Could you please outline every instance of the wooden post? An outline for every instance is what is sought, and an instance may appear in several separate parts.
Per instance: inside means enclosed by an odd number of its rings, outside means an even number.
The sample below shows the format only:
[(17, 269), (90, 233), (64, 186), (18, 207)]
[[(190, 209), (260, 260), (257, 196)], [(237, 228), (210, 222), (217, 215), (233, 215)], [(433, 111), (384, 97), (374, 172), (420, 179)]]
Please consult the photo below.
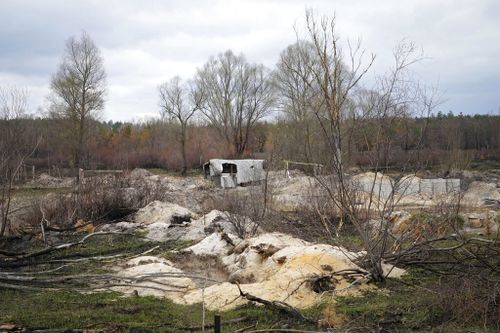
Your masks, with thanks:
[(32, 180), (35, 181), (35, 167), (33, 164), (32, 169)]
[(80, 168), (78, 170), (78, 185), (82, 185), (84, 180), (84, 170)]
[(41, 229), (42, 233), (43, 241), (45, 244), (47, 243), (46, 238), (44, 223), (43, 219), (40, 223), (41, 225)]
[(214, 333), (221, 333), (221, 319), (220, 315), (215, 315), (214, 318)]

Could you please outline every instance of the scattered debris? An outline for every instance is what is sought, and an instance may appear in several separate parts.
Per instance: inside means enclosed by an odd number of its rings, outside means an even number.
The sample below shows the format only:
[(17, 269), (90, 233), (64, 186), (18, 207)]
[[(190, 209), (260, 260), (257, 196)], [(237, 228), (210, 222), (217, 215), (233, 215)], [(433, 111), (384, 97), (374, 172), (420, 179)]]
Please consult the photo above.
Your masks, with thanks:
[(41, 173), (37, 178), (28, 182), (27, 185), (31, 187), (53, 188), (70, 187), (74, 185), (74, 179), (69, 177), (63, 178), (54, 177), (46, 173)]
[(474, 234), (487, 235), (489, 236), (494, 235), (498, 235), (500, 231), (500, 226), (497, 220), (497, 212), (493, 210), (486, 210), (482, 212), (465, 213), (460, 215), (464, 221), (464, 231), (467, 233)]

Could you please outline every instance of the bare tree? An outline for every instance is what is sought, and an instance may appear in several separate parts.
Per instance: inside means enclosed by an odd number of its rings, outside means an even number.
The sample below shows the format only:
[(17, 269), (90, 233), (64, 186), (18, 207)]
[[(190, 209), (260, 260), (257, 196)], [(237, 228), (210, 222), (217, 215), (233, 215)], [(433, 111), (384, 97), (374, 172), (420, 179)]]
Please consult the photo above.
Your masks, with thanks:
[[(394, 65), (389, 72), (377, 78), (374, 90), (364, 90), (360, 83), (376, 58), (372, 55), (363, 66), (363, 52), (359, 43), (355, 46), (348, 44), (347, 52), (348, 56), (344, 58), (335, 29), (335, 18), (318, 20), (308, 11), (306, 17), (308, 33), (319, 59), (319, 67), (313, 67), (314, 79), (309, 85), (317, 84), (322, 94), (312, 109), (321, 127), (323, 135), (329, 145), (331, 177), (318, 177), (319, 181), (328, 194), (335, 209), (340, 213), (341, 217), (337, 230), (341, 228), (344, 220), (349, 221), (354, 227), (361, 239), (366, 253), (363, 261), (375, 281), (383, 281), (386, 276), (383, 269), (383, 263), (387, 261), (395, 262), (394, 257), (401, 259), (408, 252), (414, 253), (419, 246), (427, 243), (430, 239), (412, 239), (410, 235), (394, 235), (391, 228), (390, 218), (409, 185), (408, 178), (403, 177), (404, 173), (417, 170), (419, 165), (411, 165), (412, 160), (410, 156), (401, 168), (401, 174), (387, 184), (391, 188), (383, 189), (384, 176), (376, 173), (368, 187), (361, 189), (346, 171), (346, 146), (342, 139), (349, 136), (345, 131), (356, 133), (370, 153), (371, 165), (377, 170), (389, 168), (392, 155), (399, 135), (393, 129), (404, 128), (405, 123), (414, 117), (428, 118), (438, 103), (435, 92), (430, 92), (419, 84), (411, 75), (410, 67), (422, 59), (422, 55), (413, 44), (405, 41), (398, 44), (394, 51)], [(421, 148), (427, 122), (422, 121), (420, 131), (420, 137), (415, 139), (414, 153), (418, 153)], [(412, 246), (405, 247), (411, 241)]]
[[(359, 42), (355, 45), (347, 44), (347, 52), (343, 51), (335, 28), (335, 18), (316, 18), (311, 11), (306, 11), (306, 25), (308, 38), (313, 47), (316, 61), (308, 61), (311, 57), (309, 52), (304, 48), (300, 48), (302, 64), (308, 64), (307, 73), (294, 66), (290, 68), (292, 73), (300, 77), (305, 87), (320, 91), (316, 99), (310, 99), (309, 109), (318, 121), (323, 136), (328, 145), (328, 154), (330, 159), (328, 166), (332, 176), (317, 178), (327, 193), (335, 210), (339, 212), (341, 218), (334, 233), (325, 225), (326, 231), (333, 235), (337, 235), (345, 219), (352, 223), (363, 242), (366, 253), (364, 262), (376, 282), (384, 279), (382, 263), (391, 250), (391, 236), (387, 220), (397, 203), (395, 192), (399, 185), (395, 184), (389, 194), (380, 192), (379, 178), (375, 175), (371, 188), (365, 196), (361, 193), (347, 173), (346, 150), (343, 138), (347, 137), (346, 128), (362, 127), (362, 137), (374, 152), (372, 164), (377, 168), (383, 163), (386, 167), (388, 162), (387, 155), (391, 152), (393, 134), (389, 130), (394, 123), (405, 120), (410, 115), (420, 111), (429, 113), (435, 105), (434, 100), (427, 98), (423, 91), (408, 78), (408, 67), (420, 59), (413, 44), (400, 44), (394, 53), (396, 66), (385, 76), (378, 79), (378, 85), (374, 91), (367, 91), (361, 87), (361, 81), (373, 64), (375, 56), (371, 55), (364, 63), (364, 53)], [(373, 232), (374, 225), (370, 222), (375, 211), (380, 222), (377, 232)]]
[(318, 97), (319, 91), (318, 86), (314, 83), (313, 71), (314, 65), (318, 63), (317, 58), (314, 52), (314, 45), (309, 42), (300, 40), (295, 43), (287, 47), (281, 54), (274, 75), (276, 88), (279, 92), (278, 103), (279, 108), (284, 114), (288, 125), (287, 132), (292, 131), (288, 134), (294, 137), (292, 140), (287, 139), (290, 145), (296, 148), (298, 158), (310, 163), (318, 157), (313, 154), (313, 146), (318, 146), (313, 143), (313, 136), (317, 133), (313, 115), (310, 108), (314, 104), (313, 100)]
[(3, 236), (8, 225), (13, 186), (20, 172), (24, 162), (33, 152), (37, 145), (36, 140), (31, 140), (30, 131), (25, 128), (23, 121), (26, 116), (28, 93), (25, 89), (17, 88), (0, 88), (0, 237)]
[[(335, 29), (335, 17), (330, 19), (325, 17), (317, 19), (309, 9), (306, 13), (306, 26), (310, 41), (312, 43), (316, 61), (309, 63), (309, 70), (313, 73), (307, 77), (301, 74), (305, 84), (311, 87), (317, 86), (320, 97), (314, 100), (311, 109), (320, 124), (321, 130), (327, 141), (331, 155), (331, 162), (339, 178), (343, 178), (344, 168), (342, 146), (342, 136), (343, 122), (347, 115), (351, 95), (359, 85), (362, 79), (371, 67), (375, 59), (375, 54), (371, 55), (367, 63), (363, 62), (365, 53), (361, 46), (360, 42), (353, 46), (349, 45), (347, 58), (344, 54)], [(301, 49), (301, 58), (306, 59), (311, 56)]]
[(177, 76), (159, 86), (160, 104), (162, 117), (168, 117), (179, 123), (180, 127), (180, 134), (179, 139), (181, 146), (181, 151), (183, 162), (182, 175), (186, 175), (187, 169), (186, 147), (187, 135), (187, 129), (190, 122), (196, 112), (200, 110), (203, 99), (203, 95), (201, 90), (197, 89), (193, 83), (185, 83), (181, 81), (180, 77)]
[(201, 110), (211, 124), (227, 142), (228, 146), (232, 148), (232, 156), (241, 157), (247, 148), (251, 131), (258, 121), (270, 113), (274, 102), (273, 88), (269, 71), (262, 65), (251, 64), (247, 62), (243, 55), (235, 56), (232, 51), (228, 50), (209, 60), (198, 72), (196, 81), (198, 86), (206, 95)]
[(415, 163), (412, 155), (416, 155), (423, 147), (422, 142), (426, 130), (428, 117), (440, 101), (434, 91), (430, 92), (421, 86), (412, 76), (410, 69), (411, 65), (421, 60), (422, 56), (413, 43), (403, 41), (397, 45), (393, 52), (394, 64), (388, 73), (377, 78), (375, 89), (358, 94), (357, 105), (360, 117), (358, 121), (357, 131), (360, 139), (368, 148), (370, 163), (375, 170), (387, 170), (392, 164), (392, 156), (398, 149), (395, 143), (400, 141), (399, 135), (395, 129), (403, 129), (408, 122), (415, 117), (419, 117), (423, 120), (418, 127), (418, 137), (414, 138), (414, 145), (407, 155), (406, 160), (401, 161), (399, 166), (400, 172), (391, 180), (390, 189), (383, 190), (384, 175), (375, 174), (364, 198), (365, 205), (361, 207), (355, 203), (360, 201), (360, 193), (353, 190), (351, 185), (350, 194), (343, 196), (343, 205), (367, 249), (366, 261), (376, 281), (385, 279), (382, 267), (382, 263), (394, 255), (399, 256), (409, 249), (404, 246), (410, 239), (417, 248), (419, 244), (426, 242), (428, 238), (415, 241), (410, 234), (396, 235), (392, 232), (390, 219), (399, 202), (405, 195), (411, 185), (411, 178), (406, 177), (408, 172), (415, 173), (419, 170), (419, 165)]
[(51, 89), (53, 93), (51, 110), (53, 115), (66, 121), (69, 128), (69, 135), (72, 142), (74, 165), (78, 168), (82, 167), (90, 121), (98, 116), (99, 112), (104, 108), (104, 99), (106, 91), (106, 76), (100, 51), (87, 33), (83, 32), (80, 38), (71, 37), (66, 43), (65, 55), (57, 71), (53, 76), (51, 82)]

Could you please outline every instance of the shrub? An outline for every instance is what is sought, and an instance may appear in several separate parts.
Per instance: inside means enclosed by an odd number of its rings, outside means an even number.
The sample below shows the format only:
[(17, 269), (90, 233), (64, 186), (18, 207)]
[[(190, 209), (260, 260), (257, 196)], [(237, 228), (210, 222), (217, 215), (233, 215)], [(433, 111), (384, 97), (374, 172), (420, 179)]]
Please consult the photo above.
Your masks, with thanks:
[(96, 224), (106, 221), (121, 219), (152, 201), (162, 199), (166, 192), (161, 183), (150, 183), (146, 182), (136, 183), (131, 187), (130, 180), (124, 176), (99, 176), (86, 178), (84, 183), (69, 193), (65, 192), (51, 193), (40, 199), (35, 200), (24, 217), (25, 222), (37, 230), (42, 222), (49, 229), (73, 229), (76, 221), (84, 220), (78, 224), (83, 226), (86, 222)]

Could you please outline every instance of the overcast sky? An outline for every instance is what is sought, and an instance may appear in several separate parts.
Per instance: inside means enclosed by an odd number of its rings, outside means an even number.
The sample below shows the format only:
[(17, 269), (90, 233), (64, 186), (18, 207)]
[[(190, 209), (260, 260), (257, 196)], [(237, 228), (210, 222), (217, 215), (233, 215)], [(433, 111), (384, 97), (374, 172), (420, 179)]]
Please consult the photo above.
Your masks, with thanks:
[(364, 48), (378, 55), (374, 72), (383, 72), (390, 63), (391, 50), (398, 41), (407, 38), (423, 49), (427, 59), (414, 68), (419, 78), (428, 85), (438, 85), (445, 101), (440, 108), (444, 113), (452, 110), (455, 114), (498, 113), (500, 108), (500, 0), (312, 0), (212, 1), (166, 0), (162, 1), (140, 0), (73, 1), (63, 0), (0, 0), (0, 86), (26, 86), (30, 92), (30, 106), (34, 110), (45, 105), (51, 76), (56, 70), (64, 50), (65, 41), (71, 36), (79, 36), (82, 30), (86, 30), (102, 52), (107, 73), (108, 91), (104, 120), (138, 120), (158, 114), (157, 85), (175, 75), (188, 78), (211, 56), (228, 49), (245, 54), (249, 61), (262, 63), (272, 68), (278, 60), (279, 53), (296, 39), (294, 25), (300, 30), (303, 26), (305, 9), (310, 8), (323, 15), (336, 15), (338, 30), (342, 40), (362, 38)]

